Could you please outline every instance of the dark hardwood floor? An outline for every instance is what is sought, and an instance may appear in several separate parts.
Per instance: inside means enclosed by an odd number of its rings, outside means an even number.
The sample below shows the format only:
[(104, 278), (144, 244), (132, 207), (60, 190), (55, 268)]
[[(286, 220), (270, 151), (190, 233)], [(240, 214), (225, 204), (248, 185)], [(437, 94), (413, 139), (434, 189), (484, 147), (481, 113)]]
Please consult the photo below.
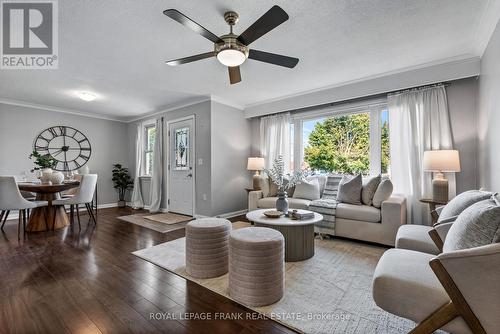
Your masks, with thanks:
[[(130, 208), (99, 209), (98, 226), (88, 223), (88, 216), (82, 216), (82, 229), (80, 233), (77, 223), (72, 227), (53, 232), (41, 232), (28, 234), (25, 240), (17, 241), (17, 221), (9, 221), (5, 226), (5, 232), (0, 234), (0, 333), (222, 333), (291, 333), (292, 331), (271, 320), (266, 319), (250, 320), (258, 315), (230, 300), (134, 256), (131, 252), (184, 236), (184, 230), (163, 234), (118, 220), (118, 216), (134, 213)], [(230, 315), (243, 320), (220, 320), (221, 312), (226, 317)], [(186, 319), (192, 317), (209, 317), (214, 320)]]

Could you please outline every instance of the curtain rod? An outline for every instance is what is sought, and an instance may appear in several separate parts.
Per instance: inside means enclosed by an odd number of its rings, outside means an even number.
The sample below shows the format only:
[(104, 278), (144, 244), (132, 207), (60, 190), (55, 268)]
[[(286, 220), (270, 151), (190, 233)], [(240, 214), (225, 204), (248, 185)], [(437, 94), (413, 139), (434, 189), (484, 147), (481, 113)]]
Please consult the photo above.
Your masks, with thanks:
[(447, 87), (453, 84), (450, 82), (441, 82), (443, 83), (427, 84), (429, 85), (417, 86), (400, 90), (398, 90), (386, 93), (388, 95), (395, 95), (413, 91), (420, 90), (424, 90), (430, 88), (444, 86), (442, 87)]

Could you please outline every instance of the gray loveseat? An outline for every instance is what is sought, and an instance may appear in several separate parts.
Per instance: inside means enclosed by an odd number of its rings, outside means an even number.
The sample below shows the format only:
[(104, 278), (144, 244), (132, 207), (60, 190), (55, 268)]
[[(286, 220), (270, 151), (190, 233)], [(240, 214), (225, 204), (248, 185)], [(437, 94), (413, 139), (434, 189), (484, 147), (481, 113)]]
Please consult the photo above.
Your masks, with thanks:
[[(402, 196), (396, 195), (392, 195), (389, 199), (383, 202), (380, 209), (372, 206), (364, 205), (358, 205), (339, 203), (336, 208), (335, 229), (328, 229), (323, 226), (316, 226), (315, 230), (316, 232), (383, 244), (385, 245), (394, 246), (395, 237), (399, 227), (406, 223), (406, 199)], [(248, 203), (248, 211), (266, 208), (275, 208), (277, 197), (269, 196), (271, 187), (268, 178), (262, 177), (262, 190), (249, 192)], [(289, 193), (289, 207), (292, 209), (309, 209), (310, 200), (298, 198), (293, 198)], [(327, 176), (323, 175), (317, 175), (320, 186), (320, 192), (322, 196), (326, 181)]]

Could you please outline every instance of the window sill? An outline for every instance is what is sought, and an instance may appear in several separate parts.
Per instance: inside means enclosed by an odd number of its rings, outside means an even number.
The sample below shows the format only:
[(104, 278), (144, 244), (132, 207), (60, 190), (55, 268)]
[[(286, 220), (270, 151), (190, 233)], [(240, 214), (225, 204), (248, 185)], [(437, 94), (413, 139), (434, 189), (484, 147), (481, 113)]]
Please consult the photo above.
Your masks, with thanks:
[(141, 179), (151, 179), (151, 176), (149, 175), (143, 175), (138, 177)]

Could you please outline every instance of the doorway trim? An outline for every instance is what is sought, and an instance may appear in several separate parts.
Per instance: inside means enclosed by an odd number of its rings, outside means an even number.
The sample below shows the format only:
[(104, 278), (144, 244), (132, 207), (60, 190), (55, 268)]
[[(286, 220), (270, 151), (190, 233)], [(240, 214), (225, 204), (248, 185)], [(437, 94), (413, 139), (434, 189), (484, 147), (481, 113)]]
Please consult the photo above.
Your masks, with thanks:
[(170, 153), (171, 149), (170, 146), (170, 124), (188, 120), (193, 120), (193, 128), (191, 129), (193, 137), (192, 148), (192, 153), (193, 165), (192, 171), (193, 175), (192, 190), (192, 206), (193, 218), (196, 214), (196, 168), (197, 164), (196, 157), (196, 117), (195, 114), (167, 121), (166, 125), (167, 129), (167, 143), (166, 147), (167, 161), (167, 211), (170, 212), (170, 175), (171, 157)]

